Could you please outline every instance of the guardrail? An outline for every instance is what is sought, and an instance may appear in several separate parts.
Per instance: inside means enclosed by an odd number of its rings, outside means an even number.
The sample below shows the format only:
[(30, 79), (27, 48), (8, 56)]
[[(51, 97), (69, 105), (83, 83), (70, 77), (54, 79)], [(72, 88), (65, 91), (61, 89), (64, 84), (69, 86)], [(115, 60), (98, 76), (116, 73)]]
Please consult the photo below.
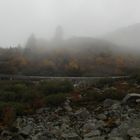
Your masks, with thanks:
[(129, 78), (129, 76), (113, 76), (99, 77), (52, 77), (38, 76), (31, 76), (17, 75), (0, 75), (0, 80), (48, 80), (46, 79), (50, 80), (48, 79), (52, 80), (50, 79), (56, 79), (57, 81), (57, 79), (72, 80), (88, 80), (101, 79), (108, 78), (112, 79), (116, 79)]

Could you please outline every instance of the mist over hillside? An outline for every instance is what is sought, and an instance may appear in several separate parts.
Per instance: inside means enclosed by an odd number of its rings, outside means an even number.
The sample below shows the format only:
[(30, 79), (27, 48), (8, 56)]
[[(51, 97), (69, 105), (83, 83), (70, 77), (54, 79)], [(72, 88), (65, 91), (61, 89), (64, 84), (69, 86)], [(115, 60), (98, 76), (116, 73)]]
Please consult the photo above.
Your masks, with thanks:
[[(29, 37), (25, 46), (23, 47), (19, 46), (12, 48), (1, 48), (0, 53), (0, 74), (12, 74), (25, 75), (58, 76), (102, 76), (123, 75), (127, 75), (134, 70), (139, 69), (139, 56), (134, 53), (130, 53), (129, 51), (124, 50), (124, 48), (103, 39), (97, 39), (90, 37), (75, 37), (67, 39), (64, 39), (61, 31), (57, 32), (56, 30), (56, 36), (51, 40), (39, 39), (33, 34)], [(60, 32), (60, 37), (59, 35)]]
[(136, 23), (138, 24), (135, 24), (125, 27), (119, 29), (113, 32), (107, 34), (103, 37), (104, 39), (116, 44), (117, 45), (122, 47), (123, 50), (123, 48), (130, 49), (132, 51), (140, 51), (140, 23)]

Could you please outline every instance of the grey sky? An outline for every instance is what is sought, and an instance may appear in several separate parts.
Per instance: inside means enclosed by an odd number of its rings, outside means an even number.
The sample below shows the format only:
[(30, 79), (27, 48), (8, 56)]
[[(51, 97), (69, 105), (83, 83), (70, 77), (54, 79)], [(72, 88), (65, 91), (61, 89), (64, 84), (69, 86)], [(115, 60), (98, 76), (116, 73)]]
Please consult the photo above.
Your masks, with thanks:
[(62, 25), (64, 29), (66, 37), (73, 36), (90, 36), (94, 37), (116, 29), (120, 27), (140, 22), (140, 0), (0, 0), (0, 46), (8, 46), (12, 45), (13, 46), (19, 43), (23, 44), (31, 33), (35, 33), (37, 37), (46, 38), (48, 39), (52, 37), (55, 29), (57, 25)]

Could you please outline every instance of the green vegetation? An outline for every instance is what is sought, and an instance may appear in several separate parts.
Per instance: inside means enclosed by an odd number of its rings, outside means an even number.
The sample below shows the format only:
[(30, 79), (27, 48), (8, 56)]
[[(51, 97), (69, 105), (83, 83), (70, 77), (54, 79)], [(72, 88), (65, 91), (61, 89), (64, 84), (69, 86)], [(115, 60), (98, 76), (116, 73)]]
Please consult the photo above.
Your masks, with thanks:
[(100, 93), (95, 90), (89, 90), (85, 95), (85, 96), (84, 100), (89, 101), (94, 101), (99, 102), (103, 101), (108, 98), (111, 99), (118, 100), (122, 100), (126, 95), (127, 94), (129, 93), (125, 92), (121, 92), (116, 90), (118, 89), (112, 88), (109, 88), (105, 89)]
[(73, 86), (71, 82), (65, 80), (63, 81), (56, 81), (52, 80), (50, 81), (46, 81), (40, 82), (39, 87), (40, 91), (45, 95), (47, 95), (55, 93), (55, 94), (58, 93), (62, 93), (60, 92), (65, 93), (72, 91), (73, 90)]
[(109, 98), (109, 99), (120, 100), (129, 93), (136, 92), (136, 93), (140, 93), (140, 89), (138, 85), (137, 83), (136, 85), (137, 79), (132, 77), (128, 79), (115, 80), (111, 79), (102, 79), (98, 81), (94, 84), (89, 87), (85, 88), (74, 88), (72, 83), (68, 81), (60, 80), (39, 81), (33, 82), (35, 81), (0, 81), (0, 122), (3, 122), (5, 126), (6, 125), (10, 125), (18, 115), (26, 115), (33, 114), (36, 110), (37, 109), (48, 106), (52, 107), (61, 106), (65, 102), (67, 97), (71, 98), (71, 103), (75, 106), (79, 106), (83, 103), (87, 104), (90, 102), (92, 106), (92, 103), (97, 104), (106, 99)]
[[(21, 81), (0, 81), (0, 120), (4, 121), (2, 122), (7, 122), (9, 117), (12, 116), (12, 118), (16, 118), (14, 116), (20, 115), (24, 115), (32, 113), (37, 109), (41, 107), (48, 106), (54, 106), (62, 104), (66, 99), (66, 96), (67, 98), (69, 92), (73, 91), (73, 86), (71, 82), (67, 81), (56, 81), (53, 80), (49, 81), (35, 82)], [(7, 120), (5, 119), (3, 118), (7, 118)]]
[(66, 101), (66, 97), (69, 96), (64, 93), (60, 93), (58, 94), (53, 94), (46, 97), (46, 103), (49, 105), (57, 106), (60, 105)]

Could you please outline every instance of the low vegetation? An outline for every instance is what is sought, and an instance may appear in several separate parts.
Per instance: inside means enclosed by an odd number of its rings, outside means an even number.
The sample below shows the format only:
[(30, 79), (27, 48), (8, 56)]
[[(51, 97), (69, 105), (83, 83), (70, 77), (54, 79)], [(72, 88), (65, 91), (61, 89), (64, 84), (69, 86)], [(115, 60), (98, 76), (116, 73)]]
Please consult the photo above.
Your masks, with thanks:
[(18, 116), (33, 114), (37, 109), (48, 106), (54, 107), (63, 105), (67, 98), (68, 97), (70, 98), (74, 106), (80, 105), (80, 103), (84, 103), (87, 104), (92, 103), (97, 104), (102, 101), (108, 98), (118, 100), (122, 100), (122, 98), (127, 95), (126, 94), (134, 92), (139, 93), (140, 93), (140, 88), (137, 82), (137, 79), (130, 77), (132, 78), (119, 80), (108, 79), (104, 79), (100, 80), (93, 84), (89, 87), (85, 88), (79, 87), (74, 88), (72, 83), (69, 81), (58, 80), (40, 81), (30, 82), (32, 81), (0, 81), (0, 122), (2, 122), (2, 125), (10, 125), (14, 119)]
[(22, 81), (0, 81), (0, 88), (1, 86), (0, 93), (0, 118), (1, 122), (8, 124), (11, 120), (7, 119), (10, 117), (11, 114), (12, 121), (15, 117), (15, 116), (20, 115), (25, 115), (34, 113), (35, 110), (42, 107), (47, 106), (54, 106), (62, 104), (65, 101), (68, 94), (69, 93), (73, 91), (73, 86), (71, 82), (67, 81), (57, 81), (51, 80), (53, 81), (32, 82)]

